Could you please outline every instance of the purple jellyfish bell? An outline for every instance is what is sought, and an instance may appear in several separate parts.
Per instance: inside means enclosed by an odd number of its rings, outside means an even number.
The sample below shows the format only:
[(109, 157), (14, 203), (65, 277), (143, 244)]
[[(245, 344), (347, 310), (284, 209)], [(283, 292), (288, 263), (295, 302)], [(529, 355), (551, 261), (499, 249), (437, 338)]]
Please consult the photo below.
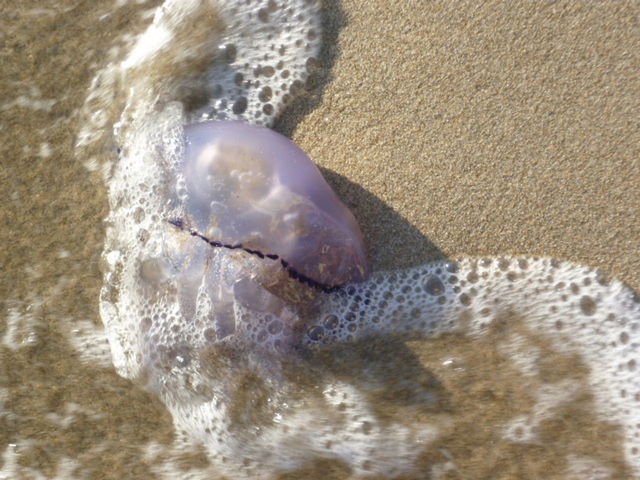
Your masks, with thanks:
[(211, 244), (242, 249), (256, 255), (278, 259), (291, 274), (323, 286), (333, 287), (349, 282), (358, 282), (367, 278), (369, 269), (361, 232), (353, 215), (332, 190), (310, 158), (289, 139), (267, 128), (254, 126), (237, 121), (209, 121), (191, 125), (185, 128), (185, 155), (183, 164), (187, 198), (187, 223), (189, 228)]

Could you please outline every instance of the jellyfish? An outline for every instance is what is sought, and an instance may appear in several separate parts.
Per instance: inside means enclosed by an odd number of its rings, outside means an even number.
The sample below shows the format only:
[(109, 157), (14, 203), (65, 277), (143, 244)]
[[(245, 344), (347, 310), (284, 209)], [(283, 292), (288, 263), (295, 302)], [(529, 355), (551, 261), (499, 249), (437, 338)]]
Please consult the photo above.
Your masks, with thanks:
[(190, 125), (185, 128), (185, 158), (182, 165), (185, 182), (185, 198), (189, 224), (215, 241), (229, 248), (240, 248), (261, 258), (265, 257), (280, 261), (281, 266), (303, 281), (326, 288), (364, 280), (368, 274), (368, 266), (361, 232), (353, 215), (330, 188), (315, 165), (303, 151), (285, 137), (267, 128), (253, 126), (237, 121), (209, 121)]

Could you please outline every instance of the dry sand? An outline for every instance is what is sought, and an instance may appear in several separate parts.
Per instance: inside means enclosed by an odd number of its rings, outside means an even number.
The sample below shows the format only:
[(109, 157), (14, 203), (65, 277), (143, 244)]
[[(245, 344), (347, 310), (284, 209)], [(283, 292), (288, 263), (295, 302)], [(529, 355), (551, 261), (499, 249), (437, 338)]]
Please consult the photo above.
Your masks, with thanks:
[(283, 128), (315, 161), (332, 172), (333, 183), (354, 209), (365, 230), (373, 262), (379, 268), (412, 265), (437, 256), (524, 254), (558, 257), (605, 269), (638, 290), (640, 286), (640, 41), (638, 2), (443, 2), (378, 0), (331, 2), (327, 51), (334, 64), (316, 106), (299, 117), (285, 117)]
[[(296, 103), (276, 127), (289, 135), (323, 167), (330, 181), (352, 208), (364, 228), (374, 266), (378, 269), (414, 265), (432, 258), (515, 253), (558, 257), (601, 268), (640, 290), (640, 101), (640, 39), (638, 2), (448, 2), (369, 0), (356, 2), (327, 0), (324, 58), (330, 69), (306, 98)], [(0, 290), (3, 319), (10, 307), (24, 313), (34, 297), (48, 299), (39, 313), (39, 342), (31, 348), (0, 351), (0, 386), (7, 387), (8, 407), (17, 417), (0, 416), (0, 447), (26, 436), (41, 442), (20, 460), (52, 476), (61, 455), (79, 459), (93, 478), (115, 478), (124, 473), (140, 478), (153, 477), (138, 446), (152, 439), (167, 443), (171, 433), (170, 420), (160, 404), (108, 370), (80, 364), (61, 336), (61, 328), (84, 318), (98, 323), (97, 296), (101, 281), (98, 266), (107, 201), (103, 186), (72, 157), (76, 125), (70, 115), (81, 104), (91, 76), (104, 58), (111, 38), (136, 27), (137, 18), (124, 10), (100, 23), (90, 9), (110, 10), (110, 6), (77, 6), (68, 14), (54, 19), (24, 12), (23, 2), (3, 1), (0, 25), (0, 105), (8, 104), (37, 84), (43, 97), (59, 99), (50, 111), (19, 108), (0, 111), (2, 218), (0, 263), (3, 269)], [(99, 421), (85, 416), (68, 431), (55, 430), (45, 415), (62, 410), (70, 401), (103, 415)], [(624, 476), (618, 453), (612, 452), (610, 462)], [(483, 465), (470, 464), (468, 472), (486, 472)], [(91, 452), (98, 441), (104, 447), (100, 456)], [(43, 155), (42, 142), (52, 147), (50, 156)], [(521, 451), (504, 452), (517, 460)], [(436, 348), (462, 349), (445, 343)], [(0, 322), (0, 336), (7, 332)]]

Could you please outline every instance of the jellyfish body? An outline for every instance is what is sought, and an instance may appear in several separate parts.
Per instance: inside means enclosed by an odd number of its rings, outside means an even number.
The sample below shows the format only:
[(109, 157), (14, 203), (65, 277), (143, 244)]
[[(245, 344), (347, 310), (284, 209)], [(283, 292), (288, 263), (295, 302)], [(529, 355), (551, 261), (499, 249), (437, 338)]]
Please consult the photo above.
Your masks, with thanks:
[[(307, 315), (303, 311), (313, 308), (320, 299), (319, 294), (346, 283), (365, 281), (369, 271), (362, 235), (353, 215), (332, 190), (308, 156), (292, 142), (272, 130), (235, 121), (210, 121), (166, 130), (160, 137), (162, 147), (153, 149), (151, 141), (137, 151), (158, 152), (166, 168), (162, 179), (152, 173), (151, 167), (134, 169), (136, 173), (158, 184), (157, 190), (167, 197), (157, 202), (157, 214), (145, 213), (143, 218), (153, 224), (145, 230), (154, 232), (151, 241), (142, 245), (134, 241), (129, 257), (140, 259), (140, 268), (131, 263), (130, 287), (120, 290), (124, 296), (140, 295), (126, 303), (145, 305), (144, 309), (177, 312), (152, 322), (143, 333), (142, 342), (148, 351), (175, 352), (175, 345), (189, 345), (189, 351), (207, 350), (212, 343), (232, 344), (239, 349), (261, 351), (260, 364), (278, 363), (266, 359), (267, 352), (288, 352), (299, 343), (300, 334), (306, 330)], [(153, 368), (173, 365), (173, 356), (165, 359), (161, 355)], [(166, 111), (159, 118), (179, 118), (179, 112)], [(143, 207), (148, 210), (153, 204), (147, 201)], [(188, 332), (189, 340), (182, 337)]]
[(192, 230), (214, 245), (218, 243), (279, 260), (294, 273), (324, 286), (333, 286), (365, 280), (369, 270), (361, 232), (353, 215), (332, 190), (310, 158), (289, 139), (269, 129), (250, 125), (237, 121), (210, 121), (191, 125), (185, 128), (185, 149), (183, 172), (185, 181), (188, 222)]

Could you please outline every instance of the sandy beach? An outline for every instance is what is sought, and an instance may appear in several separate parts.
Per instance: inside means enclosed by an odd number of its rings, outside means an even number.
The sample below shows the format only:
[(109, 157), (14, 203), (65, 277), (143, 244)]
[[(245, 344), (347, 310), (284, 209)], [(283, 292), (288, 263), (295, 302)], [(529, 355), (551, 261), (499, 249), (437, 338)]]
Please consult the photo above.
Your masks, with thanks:
[[(322, 55), (327, 70), (278, 122), (275, 129), (289, 136), (320, 165), (329, 182), (352, 209), (363, 228), (374, 270), (413, 266), (432, 259), (515, 254), (555, 257), (602, 269), (640, 291), (640, 39), (637, 2), (518, 2), (336, 1), (324, 1), (325, 38)], [(98, 294), (102, 282), (99, 265), (107, 200), (101, 177), (74, 159), (73, 147), (78, 127), (74, 113), (82, 104), (90, 79), (106, 56), (109, 41), (124, 30), (135, 32), (144, 29), (143, 6), (121, 7), (105, 21), (98, 20), (111, 6), (82, 7), (63, 0), (55, 8), (71, 7), (70, 12), (53, 16), (27, 9), (18, 1), (2, 2), (7, 15), (0, 25), (0, 131), (2, 206), (0, 304), (0, 337), (8, 335), (11, 315), (31, 319), (15, 333), (17, 340), (35, 332), (34, 342), (19, 350), (0, 345), (0, 451), (29, 437), (36, 442), (18, 453), (18, 462), (52, 477), (60, 470), (59, 458), (73, 458), (88, 478), (156, 478), (142, 444), (169, 444), (172, 433), (171, 419), (158, 400), (121, 379), (109, 367), (86, 364), (68, 344), (66, 330), (88, 324), (99, 325)], [(599, 459), (613, 470), (611, 478), (624, 478), (626, 470), (612, 430), (587, 414), (579, 428), (599, 430), (613, 445)], [(50, 412), (63, 412), (71, 402), (82, 409), (69, 428), (52, 428)], [(466, 343), (449, 340), (431, 347), (436, 359), (451, 349), (463, 357)], [(506, 466), (538, 454), (534, 451), (504, 451)], [(489, 365), (476, 385), (497, 380), (480, 348), (473, 358)], [(496, 472), (471, 461), (463, 467), (467, 476)], [(563, 465), (554, 458), (525, 472), (554, 471)], [(505, 466), (499, 478), (522, 478), (523, 470)], [(473, 450), (475, 443), (461, 443), (455, 451)], [(464, 382), (450, 385), (451, 394), (465, 389)], [(15, 103), (19, 97), (52, 103)], [(428, 356), (429, 347), (421, 346), (415, 352)], [(197, 454), (179, 461), (203, 461)], [(468, 408), (472, 400), (465, 398), (459, 408)], [(579, 407), (588, 413), (589, 397)]]

